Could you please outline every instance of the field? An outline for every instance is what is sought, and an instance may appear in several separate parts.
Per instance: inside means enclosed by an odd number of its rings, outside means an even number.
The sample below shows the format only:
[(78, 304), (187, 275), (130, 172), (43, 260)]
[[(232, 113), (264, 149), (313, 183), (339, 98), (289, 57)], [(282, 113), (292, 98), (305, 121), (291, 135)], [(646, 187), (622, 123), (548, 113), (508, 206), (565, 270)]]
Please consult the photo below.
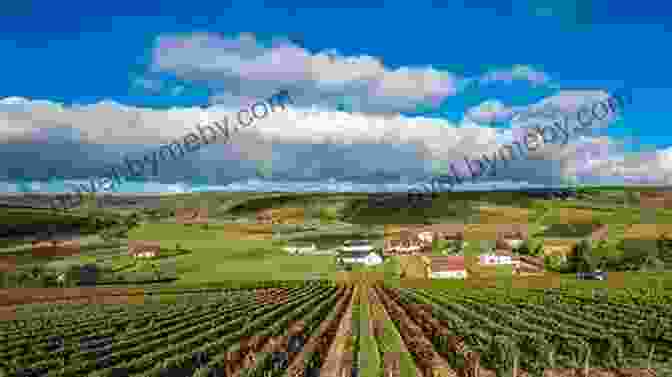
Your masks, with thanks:
[(672, 372), (672, 299), (671, 290), (610, 290), (605, 297), (586, 290), (491, 288), (474, 289), (402, 288), (362, 276), (348, 283), (283, 281), (236, 283), (210, 288), (157, 288), (131, 292), (143, 298), (124, 302), (120, 300), (102, 305), (80, 303), (76, 292), (64, 293), (72, 296), (70, 304), (30, 304), (13, 306), (15, 317), (0, 321), (0, 366), (6, 375), (67, 376), (348, 376), (399, 376), (418, 377), (479, 375), (554, 376), (591, 376), (617, 377), (630, 376), (665, 376)]
[[(333, 255), (290, 255), (282, 248), (289, 244), (314, 243), (319, 251), (332, 250), (348, 239), (369, 239), (376, 246), (406, 227), (449, 223), (466, 225), (464, 256), (473, 257), (483, 252), (505, 226), (523, 224), (547, 254), (566, 254), (598, 224), (609, 224), (608, 246), (598, 252), (610, 257), (654, 250), (658, 236), (671, 230), (672, 212), (657, 209), (648, 214), (634, 206), (622, 206), (620, 193), (601, 196), (599, 202), (530, 200), (508, 193), (457, 193), (433, 198), (428, 209), (371, 208), (364, 194), (207, 193), (163, 198), (152, 208), (82, 208), (58, 214), (42, 210), (7, 210), (2, 214), (9, 225), (16, 217), (22, 239), (4, 239), (0, 245), (0, 271), (16, 270), (23, 279), (19, 287), (0, 291), (0, 375), (69, 376), (272, 376), (393, 377), (476, 376), (530, 376), (584, 376), (598, 377), (650, 376), (646, 368), (656, 369), (657, 376), (672, 376), (672, 298), (672, 275), (665, 271), (610, 270), (607, 281), (579, 281), (574, 273), (546, 272), (536, 276), (512, 276), (510, 268), (467, 265), (471, 273), (466, 280), (427, 279), (420, 255), (386, 257), (382, 265), (353, 267), (350, 272), (340, 270)], [(96, 264), (105, 272), (93, 288), (41, 288), (37, 266), (62, 272), (85, 264)], [(75, 250), (33, 252), (30, 235), (60, 223), (56, 231), (74, 232)], [(186, 225), (176, 223), (174, 213), (180, 207), (208, 207), (208, 224)], [(97, 226), (121, 221), (138, 212), (140, 221), (123, 237), (103, 238)], [(128, 241), (158, 241), (158, 256), (142, 259), (129, 255)], [(260, 210), (269, 210), (274, 219), (288, 224), (258, 224), (256, 217)], [(40, 219), (31, 227), (30, 218)]]

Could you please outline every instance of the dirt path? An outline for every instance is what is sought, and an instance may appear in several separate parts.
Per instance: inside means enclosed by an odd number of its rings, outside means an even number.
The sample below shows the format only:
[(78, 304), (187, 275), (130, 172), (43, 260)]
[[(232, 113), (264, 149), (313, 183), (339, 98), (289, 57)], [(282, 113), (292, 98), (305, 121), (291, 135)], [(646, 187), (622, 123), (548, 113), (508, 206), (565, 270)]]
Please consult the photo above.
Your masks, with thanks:
[[(264, 337), (254, 335), (248, 338), (241, 339), (241, 352), (234, 357), (243, 359), (232, 367), (231, 366), (229, 375), (233, 377), (239, 377), (244, 370), (254, 367), (258, 361), (258, 358), (265, 353), (282, 352), (287, 352), (289, 348), (289, 340), (292, 335), (302, 335), (305, 328), (305, 324), (301, 319), (290, 324), (287, 331), (282, 335), (271, 337)], [(295, 353), (287, 353), (289, 363), (295, 355)], [(272, 304), (281, 303), (283, 299), (287, 300), (281, 296), (276, 299), (280, 299)], [(340, 294), (340, 291), (335, 294)]]
[[(589, 368), (587, 377), (656, 377), (655, 371), (642, 368), (629, 368), (613, 369)], [(543, 377), (586, 377), (582, 368), (556, 368), (554, 369), (548, 369), (544, 371)]]
[[(332, 326), (332, 321), (326, 321), (326, 320), (321, 323), (316, 336), (311, 336), (300, 353), (291, 361), (287, 371), (287, 377), (305, 377), (305, 364), (309, 355), (318, 351), (318, 345), (328, 337), (329, 328)], [(350, 300), (347, 290), (337, 303), (332, 313), (337, 313), (345, 311)]]
[[(408, 305), (404, 305), (400, 303), (398, 291), (387, 288), (383, 288), (387, 295), (402, 308), (421, 330), (428, 339), (434, 334), (441, 334), (448, 337), (449, 351), (455, 353), (459, 357), (464, 357), (466, 366), (465, 370), (458, 370), (458, 374), (462, 376), (470, 376), (468, 371), (478, 368), (478, 373), (473, 375), (480, 377), (496, 377), (496, 371), (483, 368), (480, 364), (480, 355), (476, 352), (465, 352), (464, 340), (456, 334), (452, 334), (447, 330), (449, 326), (431, 315), (432, 309), (431, 305), (414, 304)], [(527, 377), (527, 373), (519, 369), (517, 377)], [(436, 351), (445, 359), (448, 355), (438, 350)]]
[(321, 368), (320, 373), (320, 377), (351, 377), (352, 369), (352, 364), (354, 357), (352, 350), (353, 334), (352, 324), (353, 306), (358, 294), (360, 287), (356, 285), (348, 305), (347, 310), (341, 320), (337, 331), (336, 336), (329, 349), (328, 355)]
[(119, 288), (97, 287), (84, 287), (80, 288), (20, 288), (0, 289), (0, 306), (16, 306), (25, 304), (46, 303), (54, 304), (67, 303), (83, 303), (140, 304), (144, 303), (145, 291), (141, 288)]
[(388, 297), (386, 293), (380, 288), (374, 288), (378, 294), (386, 310), (392, 316), (399, 321), (399, 328), (401, 335), (423, 370), (424, 377), (459, 377), (458, 372), (450, 367), (447, 361), (437, 353), (432, 344), (424, 334), (422, 330), (406, 313), (398, 304)]
[[(373, 326), (373, 334), (383, 333), (382, 327), (384, 322), (393, 323), (381, 302), (375, 290), (372, 287), (368, 292), (369, 296), (370, 320)], [(383, 355), (383, 368), (385, 377), (400, 377), (400, 355), (406, 354), (411, 355), (402, 334), (402, 338), (398, 352), (388, 352)], [(414, 365), (415, 369), (413, 375), (419, 377), (431, 377), (424, 374), (417, 365)]]

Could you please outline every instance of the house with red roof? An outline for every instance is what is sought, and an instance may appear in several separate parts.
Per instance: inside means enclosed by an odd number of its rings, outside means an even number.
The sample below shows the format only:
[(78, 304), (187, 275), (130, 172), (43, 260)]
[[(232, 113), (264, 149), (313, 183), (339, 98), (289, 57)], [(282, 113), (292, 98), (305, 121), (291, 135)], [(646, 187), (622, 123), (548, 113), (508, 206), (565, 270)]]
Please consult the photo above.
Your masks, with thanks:
[(423, 256), (422, 259), (425, 264), (426, 276), (431, 279), (453, 278), (458, 279), (466, 279), (468, 275), (464, 256)]

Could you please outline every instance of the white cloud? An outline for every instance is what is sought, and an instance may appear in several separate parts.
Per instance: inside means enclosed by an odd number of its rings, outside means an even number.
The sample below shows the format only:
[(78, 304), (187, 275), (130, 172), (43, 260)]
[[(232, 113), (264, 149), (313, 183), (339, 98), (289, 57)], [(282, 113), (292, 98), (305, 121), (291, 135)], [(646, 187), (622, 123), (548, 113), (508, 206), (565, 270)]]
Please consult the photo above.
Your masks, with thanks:
[[(461, 161), (465, 156), (474, 159), (486, 154), (490, 155), (505, 144), (510, 144), (516, 127), (529, 126), (531, 121), (514, 123), (514, 129), (500, 129), (479, 125), (466, 118), (458, 125), (444, 119), (432, 118), (336, 112), (315, 106), (311, 109), (294, 107), (272, 113), (264, 119), (255, 121), (255, 126), (241, 130), (221, 157), (225, 159), (272, 160), (274, 145), (285, 144), (327, 144), (342, 145), (365, 144), (384, 144), (392, 146), (414, 145), (421, 160)], [(215, 105), (205, 108), (177, 108), (162, 110), (131, 107), (108, 101), (90, 105), (65, 106), (47, 101), (35, 101), (19, 98), (0, 99), (0, 141), (38, 141), (39, 135), (50, 135), (44, 131), (63, 126), (72, 127), (84, 142), (104, 144), (153, 144), (166, 143), (194, 131), (196, 125), (228, 117), (234, 123), (238, 107)], [(620, 174), (624, 175), (651, 174), (663, 177), (669, 176), (671, 152), (667, 150), (644, 163), (632, 155), (621, 162), (613, 158), (615, 148), (609, 140), (575, 136), (567, 146), (548, 144), (537, 152), (529, 154), (530, 159), (561, 161), (563, 174), (598, 175)], [(571, 112), (583, 104), (607, 98), (604, 92), (562, 92), (528, 107), (534, 109), (550, 104), (565, 112)], [(502, 103), (490, 102), (491, 106), (479, 106), (482, 111), (502, 112), (508, 110)], [(595, 127), (607, 126), (608, 120), (616, 117), (607, 118), (595, 122)], [(252, 103), (246, 98), (240, 102)]]
[(536, 86), (543, 85), (553, 85), (550, 76), (543, 72), (536, 70), (530, 66), (524, 65), (514, 65), (511, 69), (503, 70), (497, 70), (489, 72), (479, 79), (481, 84), (488, 84), (492, 82), (505, 82), (510, 83), (514, 81), (527, 81)]
[[(222, 100), (232, 97), (251, 97), (256, 98), (281, 89), (293, 88), (303, 94), (299, 97), (300, 104), (316, 103), (334, 109), (345, 96), (353, 103), (351, 111), (379, 113), (412, 111), (419, 105), (440, 103), (444, 98), (456, 95), (471, 83), (479, 82), (478, 78), (466, 78), (450, 72), (438, 70), (432, 67), (386, 67), (380, 59), (370, 56), (344, 56), (334, 49), (313, 53), (296, 45), (289, 41), (276, 39), (268, 46), (258, 42), (253, 34), (242, 34), (235, 38), (226, 38), (214, 33), (165, 34), (157, 38), (153, 52), (152, 71), (175, 74), (180, 79), (201, 82), (211, 87), (216, 93), (212, 103), (234, 104)], [(535, 84), (547, 84), (550, 80), (546, 74), (522, 65), (517, 65), (508, 70), (489, 72), (480, 79), (484, 83), (495, 81), (527, 80)]]

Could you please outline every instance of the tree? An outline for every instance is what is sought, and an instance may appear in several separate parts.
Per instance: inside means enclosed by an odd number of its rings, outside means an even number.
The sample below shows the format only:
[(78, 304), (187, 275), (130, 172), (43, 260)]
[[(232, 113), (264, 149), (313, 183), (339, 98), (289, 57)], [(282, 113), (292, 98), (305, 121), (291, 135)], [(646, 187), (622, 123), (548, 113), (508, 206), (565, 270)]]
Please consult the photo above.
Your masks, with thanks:
[(128, 229), (129, 230), (133, 228), (138, 226), (141, 220), (141, 216), (137, 212), (133, 211), (124, 221), (124, 224)]
[(595, 265), (595, 261), (592, 257), (592, 253), (590, 241), (586, 239), (583, 239), (577, 244), (573, 246), (572, 254), (568, 262), (569, 267), (572, 272), (585, 272), (592, 271)]
[(517, 248), (515, 250), (516, 253), (522, 255), (531, 255), (530, 243), (529, 240), (524, 240), (521, 245)]
[(160, 268), (157, 267), (156, 264), (152, 263), (151, 266), (156, 280), (161, 280), (161, 272)]
[(45, 272), (44, 266), (35, 264), (31, 269), (31, 275), (32, 279), (40, 279), (43, 275)]

